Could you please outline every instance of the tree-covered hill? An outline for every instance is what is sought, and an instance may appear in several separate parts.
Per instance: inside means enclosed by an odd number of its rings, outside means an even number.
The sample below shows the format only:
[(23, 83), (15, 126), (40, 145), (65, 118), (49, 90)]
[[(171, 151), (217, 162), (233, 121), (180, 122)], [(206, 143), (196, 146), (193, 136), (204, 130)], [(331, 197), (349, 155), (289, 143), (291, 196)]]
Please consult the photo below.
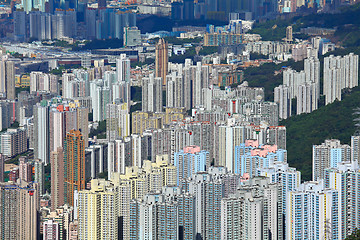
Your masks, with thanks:
[(279, 124), (287, 126), (287, 139), (288, 161), (290, 166), (295, 167), (302, 172), (302, 180), (311, 180), (312, 176), (312, 146), (314, 145), (321, 144), (326, 139), (339, 139), (343, 143), (350, 144), (350, 139), (356, 130), (354, 124), (353, 120), (356, 116), (353, 115), (355, 108), (360, 107), (360, 87), (356, 87), (343, 93), (343, 100), (335, 102), (326, 106), (322, 107), (315, 111), (309, 114), (296, 115), (286, 120), (284, 120)]
[(251, 33), (256, 33), (261, 35), (263, 40), (267, 40), (272, 41), (276, 40), (278, 41), (285, 37), (286, 31), (286, 27), (292, 25), (294, 33), (299, 32), (301, 28), (312, 27), (333, 28), (337, 29), (332, 39), (334, 41), (342, 45), (347, 47), (360, 45), (360, 3), (354, 5), (341, 8), (339, 12), (334, 14), (326, 13), (321, 14), (317, 13), (302, 16), (298, 16), (288, 19), (283, 19), (279, 18), (275, 20), (268, 21), (255, 24)]

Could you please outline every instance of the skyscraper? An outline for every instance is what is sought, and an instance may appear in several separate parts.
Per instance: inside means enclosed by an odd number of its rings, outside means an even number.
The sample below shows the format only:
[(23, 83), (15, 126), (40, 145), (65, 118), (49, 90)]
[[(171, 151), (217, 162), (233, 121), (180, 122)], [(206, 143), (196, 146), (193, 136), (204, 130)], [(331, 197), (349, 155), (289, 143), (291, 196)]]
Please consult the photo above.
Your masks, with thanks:
[(32, 180), (32, 166), (31, 164), (26, 157), (20, 157), (19, 160), (19, 178), (23, 181), (27, 182), (31, 182)]
[(162, 112), (163, 105), (162, 102), (162, 84), (161, 79), (160, 77), (156, 77), (152, 74), (147, 78), (143, 78), (142, 81), (142, 111), (145, 112)]
[(166, 85), (166, 77), (168, 73), (168, 43), (162, 38), (161, 38), (155, 47), (155, 69), (156, 77), (161, 77), (162, 81), (162, 85)]
[(12, 183), (0, 183), (0, 239), (22, 239), (37, 240), (38, 230), (38, 222), (39, 198), (38, 187), (37, 183), (32, 183), (20, 182), (16, 184)]
[(351, 139), (351, 161), (356, 162), (360, 165), (360, 136), (352, 136)]
[(289, 87), (283, 85), (279, 85), (281, 86), (275, 87), (274, 92), (274, 102), (276, 102), (278, 104), (279, 108), (279, 117), (282, 119), (286, 119), (291, 116), (291, 100)]
[(1, 98), (14, 99), (16, 98), (15, 93), (15, 69), (14, 62), (11, 61), (7, 59), (7, 56), (1, 56), (2, 58), (0, 62), (0, 96)]
[(3, 155), (1, 153), (0, 155), (0, 182), (4, 182), (4, 169), (5, 171), (4, 166), (4, 160), (5, 160)]
[(292, 26), (288, 26), (286, 29), (286, 41), (288, 42), (292, 42), (293, 40), (293, 30)]
[(13, 12), (14, 18), (14, 40), (17, 41), (25, 41), (27, 32), (26, 31), (27, 22), (26, 21), (26, 12), (24, 11), (15, 11)]
[(6, 98), (14, 100), (16, 98), (15, 89), (15, 69), (14, 62), (12, 61), (7, 61), (6, 64)]
[(123, 82), (130, 82), (130, 62), (129, 58), (127, 58), (126, 54), (121, 54), (116, 60), (116, 69), (117, 79), (118, 83)]
[(189, 193), (186, 193), (176, 196), (176, 200), (178, 204), (178, 217), (179, 233), (180, 239), (195, 239), (196, 237), (196, 211), (195, 207), (196, 199), (194, 195)]
[(64, 201), (72, 206), (74, 205), (74, 191), (79, 191), (85, 188), (85, 142), (83, 136), (79, 130), (70, 130), (66, 135), (64, 146), (64, 158), (65, 188)]
[(351, 150), (350, 146), (345, 144), (341, 145), (339, 140), (333, 139), (329, 140), (325, 140), (325, 142), (320, 145), (313, 145), (313, 181), (317, 181), (320, 179), (324, 179), (324, 170), (328, 168), (336, 168), (340, 162), (349, 162), (351, 159)]
[[(331, 188), (337, 190), (336, 198), (334, 202), (336, 205), (332, 208), (334, 212), (332, 216), (325, 216), (329, 219), (327, 221), (331, 226), (333, 239), (345, 239), (348, 235), (352, 234), (354, 230), (360, 227), (360, 207), (360, 194), (359, 190), (360, 182), (360, 170), (357, 162), (340, 162), (337, 167), (330, 168), (325, 170), (324, 185), (325, 189)], [(319, 210), (320, 214), (323, 211)]]
[(310, 113), (318, 108), (318, 104), (317, 93), (316, 84), (314, 83), (307, 83), (302, 85), (301, 84), (298, 88), (297, 105), (297, 113), (298, 115), (304, 113)]
[(205, 187), (205, 210), (203, 214), (205, 215), (205, 234), (203, 239), (207, 239), (211, 240), (220, 239), (221, 235), (221, 200), (224, 196), (225, 188), (223, 180), (219, 179), (215, 179), (210, 181), (206, 182)]
[(46, 166), (49, 162), (49, 147), (48, 149), (49, 143), (49, 109), (48, 105), (46, 101), (43, 101), (34, 106), (34, 158), (42, 160)]
[(183, 3), (184, 4), (183, 7), (183, 19), (186, 20), (193, 20), (194, 18), (194, 0), (184, 0)]
[(60, 235), (62, 237), (60, 234), (60, 224), (52, 219), (50, 219), (48, 220), (43, 222), (43, 239), (46, 240), (55, 240), (60, 239)]
[(118, 193), (115, 187), (109, 184), (106, 186), (104, 180), (95, 179), (91, 181), (91, 190), (82, 190), (78, 192), (78, 209), (79, 231), (79, 239), (118, 239), (119, 228), (118, 213), (119, 208), (117, 203)]
[(27, 148), (27, 141), (26, 130), (23, 128), (18, 128), (16, 129), (8, 129), (7, 131), (0, 134), (1, 143), (0, 145), (2, 154), (6, 156), (11, 157), (21, 153), (26, 152)]
[(359, 60), (359, 56), (351, 53), (343, 57), (330, 55), (329, 57), (324, 58), (324, 77), (323, 92), (325, 96), (325, 104), (331, 103), (337, 99), (337, 100), (341, 101), (341, 90), (345, 88), (352, 88), (358, 86), (358, 78)]
[(51, 208), (53, 211), (64, 204), (64, 162), (63, 149), (59, 147), (56, 151), (52, 152), (51, 153), (50, 159), (51, 169), (51, 197), (52, 201)]
[(45, 182), (44, 164), (41, 160), (37, 159), (35, 160), (34, 161), (34, 182), (38, 183), (39, 190), (39, 194), (42, 195), (44, 194), (45, 190), (44, 186)]
[(173, 198), (165, 198), (164, 195), (156, 194), (150, 194), (146, 196), (145, 195), (144, 200), (132, 201), (130, 205), (131, 205), (131, 216), (130, 220), (131, 228), (131, 239), (159, 239), (163, 240), (167, 239), (172, 240), (178, 239), (179, 230), (178, 225), (178, 207), (177, 202), (175, 202)]
[(270, 183), (268, 179), (264, 178), (254, 178), (246, 182), (233, 194), (229, 197), (221, 199), (221, 239), (283, 239), (282, 233), (283, 231), (283, 216), (278, 213), (282, 200), (280, 194), (279, 196), (278, 184)]
[(130, 115), (128, 109), (127, 103), (122, 103), (117, 104), (116, 103), (112, 104), (108, 104), (106, 107), (107, 114), (106, 125), (106, 136), (108, 140), (108, 141), (112, 141), (126, 137), (130, 135)]
[(141, 44), (141, 34), (140, 30), (136, 27), (127, 27), (125, 28), (124, 29), (124, 46), (129, 47), (140, 46)]
[(320, 95), (320, 63), (319, 59), (312, 57), (304, 60), (304, 69), (306, 77), (306, 82), (310, 82), (315, 83), (316, 93), (316, 99), (319, 99)]
[(205, 172), (206, 170), (206, 166), (210, 166), (206, 164), (210, 162), (209, 156), (209, 152), (205, 151), (201, 151), (199, 146), (185, 146), (184, 149), (179, 152), (175, 153), (174, 158), (174, 164), (177, 168), (177, 185), (179, 185), (180, 181), (189, 177), (198, 172)]
[(286, 228), (286, 239), (324, 239), (328, 238), (333, 239), (344, 239), (344, 237), (340, 237), (337, 232), (341, 224), (339, 217), (339, 212), (343, 210), (339, 210), (339, 198), (337, 190), (324, 188), (322, 182), (307, 182), (302, 184), (295, 190), (287, 194)]
[(179, 108), (186, 107), (187, 109), (191, 106), (186, 106), (186, 102), (189, 101), (190, 103), (190, 99), (187, 99), (191, 96), (185, 96), (186, 92), (192, 90), (188, 88), (190, 88), (190, 84), (186, 84), (182, 75), (182, 72), (178, 73), (178, 76), (174, 71), (172, 74), (167, 76), (166, 85), (166, 107), (169, 108)]

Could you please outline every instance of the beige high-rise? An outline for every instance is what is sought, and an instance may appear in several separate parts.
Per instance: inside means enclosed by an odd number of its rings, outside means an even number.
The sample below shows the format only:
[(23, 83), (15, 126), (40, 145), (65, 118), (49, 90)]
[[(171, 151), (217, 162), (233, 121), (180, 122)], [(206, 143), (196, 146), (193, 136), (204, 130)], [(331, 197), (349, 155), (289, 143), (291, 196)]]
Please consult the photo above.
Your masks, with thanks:
[(166, 78), (168, 71), (168, 44), (164, 39), (160, 39), (155, 48), (155, 56), (156, 54), (155, 65), (156, 77), (161, 77), (163, 82), (163, 85), (166, 85)]
[(5, 183), (0, 183), (0, 206), (2, 206), (0, 209), (0, 238), (5, 240), (10, 239), (19, 239), (36, 240), (38, 232), (37, 212), (39, 209), (39, 199), (38, 184), (35, 183), (19, 182), (15, 184), (9, 182)]
[(51, 203), (51, 208), (53, 211), (64, 204), (64, 161), (63, 148), (59, 147), (56, 151), (52, 152), (51, 153), (50, 159), (51, 165), (51, 199), (52, 205)]

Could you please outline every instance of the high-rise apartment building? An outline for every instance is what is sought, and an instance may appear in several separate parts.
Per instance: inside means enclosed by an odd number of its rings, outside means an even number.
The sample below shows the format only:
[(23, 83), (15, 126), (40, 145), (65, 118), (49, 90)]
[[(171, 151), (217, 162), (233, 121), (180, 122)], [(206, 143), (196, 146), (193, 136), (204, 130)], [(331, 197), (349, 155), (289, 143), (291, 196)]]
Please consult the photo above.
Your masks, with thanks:
[[(175, 127), (165, 128), (154, 130), (150, 130), (144, 133), (144, 135), (148, 134), (151, 138), (151, 142), (150, 146), (151, 150), (151, 159), (155, 159), (157, 155), (161, 155), (165, 154), (168, 155), (172, 164), (174, 163), (174, 153), (178, 152), (184, 148), (184, 147), (194, 145), (194, 140), (193, 142), (194, 137), (193, 133), (187, 129), (183, 129)], [(201, 144), (200, 147), (201, 149)]]
[(178, 204), (178, 216), (179, 234), (179, 238), (182, 239), (195, 239), (196, 237), (196, 212), (195, 207), (196, 199), (194, 195), (189, 193), (185, 193), (180, 195), (176, 196), (176, 200)]
[(32, 165), (26, 157), (20, 157), (19, 160), (19, 178), (23, 181), (27, 182), (31, 182), (32, 180)]
[(30, 75), (30, 91), (31, 93), (42, 92), (56, 93), (56, 95), (59, 91), (58, 81), (58, 77), (56, 75), (43, 73), (44, 72), (31, 72)]
[[(289, 101), (291, 105), (291, 99), (297, 98), (297, 114), (308, 113), (312, 112), (318, 108), (318, 102), (320, 95), (320, 62), (316, 57), (311, 57), (304, 60), (304, 71), (297, 72), (291, 69), (288, 69), (283, 72), (283, 85), (276, 88), (274, 94), (275, 102), (279, 103), (279, 114), (281, 118), (284, 114), (286, 108), (285, 107), (289, 105), (285, 100)], [(285, 92), (284, 86), (287, 88)], [(288, 96), (290, 99), (284, 98)]]
[(131, 165), (131, 161), (132, 157), (130, 153), (131, 153), (131, 151), (132, 145), (131, 147), (132, 142), (130, 137), (126, 137), (123, 139), (116, 140), (108, 143), (108, 179), (111, 179), (112, 173), (116, 172), (121, 174), (125, 174), (125, 167), (130, 167)]
[(282, 119), (286, 119), (291, 116), (291, 99), (289, 89), (289, 87), (283, 85), (279, 85), (281, 86), (275, 87), (274, 92), (274, 102), (276, 102), (278, 104), (279, 108), (279, 117)]
[(13, 12), (14, 20), (14, 40), (17, 41), (25, 41), (27, 34), (27, 30), (26, 28), (27, 24), (27, 20), (26, 16), (27, 16), (25, 11), (15, 11)]
[(184, 81), (186, 82), (190, 81), (186, 78), (190, 78), (192, 89), (191, 103), (193, 108), (201, 105), (203, 100), (202, 99), (202, 89), (204, 88), (208, 88), (210, 83), (209, 84), (210, 73), (209, 66), (203, 66), (201, 62), (197, 62), (196, 65), (185, 64), (184, 71)]
[(124, 46), (130, 47), (139, 46), (141, 45), (141, 31), (136, 27), (125, 27), (124, 30)]
[[(74, 222), (73, 221), (74, 209), (65, 204), (51, 212), (42, 218), (43, 224), (43, 235), (49, 234), (49, 236), (53, 236), (55, 240), (56, 239), (62, 240), (69, 239), (70, 235), (70, 224)], [(45, 222), (49, 223), (48, 228), (48, 230), (45, 229), (44, 223), (47, 223)], [(46, 231), (50, 231), (47, 234)], [(56, 233), (54, 232), (56, 229)], [(58, 226), (53, 226), (56, 225)]]
[(12, 99), (12, 100), (16, 99), (15, 84), (15, 65), (13, 61), (8, 61), (5, 63), (6, 67), (6, 98), (8, 99)]
[(107, 183), (103, 180), (93, 179), (91, 182), (91, 190), (82, 190), (78, 192), (78, 204), (77, 208), (78, 210), (79, 232), (79, 239), (118, 239), (119, 230), (118, 211), (119, 210), (117, 201), (118, 197), (118, 193), (115, 187)]
[(38, 183), (39, 194), (42, 195), (45, 193), (45, 186), (44, 188), (45, 180), (44, 164), (41, 160), (37, 159), (33, 161), (34, 169), (34, 182)]
[(46, 240), (56, 240), (60, 239), (60, 224), (51, 219), (48, 220), (43, 222), (43, 239)]
[(326, 105), (335, 101), (336, 100), (340, 101), (342, 100), (341, 91), (342, 90), (341, 83), (341, 69), (335, 68), (325, 69), (326, 64), (326, 60), (324, 60), (324, 85), (323, 89), (325, 97), (325, 103)]
[(175, 201), (170, 198), (166, 198), (162, 195), (154, 194), (150, 194), (146, 196), (145, 195), (144, 200), (140, 199), (136, 201), (131, 201), (131, 215), (130, 222), (131, 224), (130, 239), (178, 239), (178, 207)]
[(292, 69), (288, 69), (284, 71), (283, 72), (283, 85), (284, 85), (290, 88), (290, 94), (291, 98), (294, 98), (298, 96), (298, 87), (306, 82), (306, 76), (305, 71), (296, 72), (296, 71)]
[(0, 67), (0, 97), (4, 99), (14, 99), (16, 98), (15, 91), (15, 66), (13, 61), (8, 60), (8, 56), (1, 56)]
[(351, 159), (351, 149), (349, 145), (344, 144), (344, 145), (340, 144), (340, 140), (332, 139), (330, 140), (325, 140), (325, 142), (320, 145), (313, 145), (313, 181), (317, 181), (320, 179), (324, 179), (324, 170), (328, 168), (336, 168), (340, 162), (349, 162)]
[(85, 143), (85, 148), (88, 144), (88, 136), (89, 132), (88, 123), (88, 115), (89, 111), (87, 107), (81, 107), (79, 102), (63, 102), (63, 99), (54, 98), (51, 105), (45, 100), (35, 106), (34, 107), (34, 155), (36, 159), (41, 159), (47, 165), (50, 160), (50, 153), (60, 147), (64, 148), (64, 144), (66, 133), (74, 129), (79, 130), (83, 136)]
[(119, 83), (122, 82), (130, 82), (130, 62), (129, 58), (127, 58), (126, 54), (121, 54), (116, 60), (116, 70), (117, 80)]
[(310, 113), (318, 108), (317, 90), (316, 85), (315, 83), (308, 83), (301, 85), (298, 88), (297, 105), (296, 107), (298, 115), (304, 113)]
[(168, 73), (168, 43), (162, 38), (161, 38), (155, 47), (155, 77), (160, 77), (161, 79), (162, 85), (166, 85), (166, 77)]
[(6, 156), (10, 157), (23, 153), (27, 151), (27, 141), (26, 130), (23, 128), (18, 128), (16, 129), (9, 129), (5, 132), (0, 135), (0, 139), (1, 139), (0, 143), (1, 153)]
[(90, 82), (90, 95), (92, 99), (92, 103), (93, 121), (102, 121), (106, 119), (106, 105), (111, 102), (111, 90), (109, 87), (107, 82), (100, 80), (95, 80)]
[(166, 124), (169, 124), (175, 121), (181, 121), (185, 118), (186, 114), (186, 113), (183, 108), (177, 109), (179, 108), (166, 108), (165, 112), (156, 112), (154, 113), (150, 112), (138, 111), (132, 113), (132, 133), (135, 134), (143, 134), (145, 130), (154, 129), (159, 129), (163, 128)]
[(333, 103), (336, 99), (341, 101), (341, 90), (345, 88), (352, 88), (358, 86), (358, 78), (359, 60), (359, 56), (352, 53), (343, 57), (330, 55), (329, 57), (324, 58), (324, 83), (323, 92), (325, 96), (325, 104)]
[(218, 136), (219, 139), (217, 149), (218, 147), (218, 157), (219, 161), (215, 164), (218, 166), (222, 166), (227, 167), (228, 171), (234, 172), (235, 170), (234, 166), (235, 156), (235, 147), (241, 145), (239, 144), (244, 143), (247, 138), (246, 135), (246, 128), (242, 126), (219, 126), (219, 130)]
[(117, 140), (130, 135), (130, 115), (128, 109), (127, 103), (116, 103), (112, 104), (108, 104), (106, 107), (107, 112), (106, 127), (106, 136), (108, 140), (108, 141), (112, 141)]
[(65, 186), (64, 203), (69, 203), (72, 207), (74, 204), (74, 191), (79, 191), (85, 188), (85, 142), (83, 136), (79, 130), (70, 130), (66, 135), (64, 146), (64, 171), (65, 175), (64, 178), (65, 182)]
[(163, 105), (162, 100), (162, 81), (160, 77), (156, 77), (152, 74), (147, 78), (143, 78), (142, 81), (142, 111), (147, 112), (162, 112)]
[(47, 13), (34, 11), (30, 12), (29, 17), (30, 21), (29, 22), (30, 38), (34, 38), (38, 40), (55, 39), (59, 39), (65, 37), (74, 37), (76, 34), (76, 18), (76, 12), (72, 10), (66, 11), (60, 10), (56, 10), (54, 14)]
[(339, 217), (339, 198), (337, 190), (331, 189), (324, 189), (322, 181), (318, 182), (307, 182), (301, 185), (295, 190), (287, 194), (286, 226), (286, 239), (322, 239), (326, 238), (337, 239), (343, 239), (337, 233), (338, 229), (341, 225)]
[(319, 59), (312, 57), (311, 57), (304, 60), (304, 68), (306, 80), (306, 82), (311, 83), (315, 83), (316, 95), (317, 100), (320, 96), (320, 63)]
[(209, 152), (202, 150), (201, 150), (199, 146), (185, 146), (184, 149), (179, 152), (175, 153), (174, 158), (174, 164), (177, 169), (177, 185), (179, 185), (180, 181), (189, 177), (198, 172), (205, 172), (207, 166), (209, 167), (210, 165)]
[(221, 200), (224, 196), (225, 190), (224, 182), (220, 179), (217, 179), (206, 182), (205, 187), (205, 212), (202, 214), (206, 214), (205, 221), (205, 232), (204, 239), (213, 239), (213, 240), (221, 238)]
[(46, 101), (43, 101), (34, 106), (34, 158), (42, 160), (46, 166), (49, 162), (49, 154), (50, 154), (48, 146), (49, 146), (49, 128), (50, 130), (49, 121), (49, 109), (48, 105)]
[(190, 85), (189, 82), (186, 84), (183, 77), (181, 72), (177, 77), (176, 72), (171, 73), (173, 74), (167, 76), (166, 85), (166, 107), (171, 108), (179, 108), (187, 106), (185, 105), (187, 101), (185, 93), (189, 89)]
[(236, 192), (228, 197), (221, 200), (221, 239), (283, 239), (283, 216), (279, 214), (279, 209), (281, 209), (282, 200), (279, 191), (278, 184), (270, 183), (268, 179), (264, 178), (254, 178), (244, 183)]
[(360, 136), (355, 135), (357, 136), (351, 136), (351, 161), (356, 162), (360, 165)]
[(113, 103), (119, 100), (118, 99), (124, 103), (127, 103), (128, 108), (130, 111), (130, 101), (131, 95), (130, 86), (130, 82), (119, 82), (121, 83), (116, 83), (112, 85), (112, 103)]
[(249, 174), (250, 178), (256, 176), (258, 169), (262, 168), (266, 168), (270, 166), (275, 162), (287, 162), (287, 151), (282, 149), (278, 149), (276, 145), (257, 145), (257, 141), (248, 140), (243, 144), (235, 148), (235, 169), (234, 173), (237, 173), (243, 176), (245, 174)]
[(38, 221), (39, 199), (38, 187), (37, 183), (29, 183), (19, 181), (21, 182), (15, 184), (10, 182), (4, 183), (0, 183), (0, 235), (1, 239), (22, 239), (37, 240), (38, 234)]
[(4, 166), (5, 159), (3, 155), (1, 153), (0, 156), (0, 182), (4, 182), (4, 174), (5, 168), (4, 170), (5, 164)]
[(332, 238), (335, 239), (344, 239), (348, 236), (353, 233), (354, 229), (359, 228), (360, 224), (359, 220), (360, 216), (359, 205), (360, 207), (360, 194), (359, 190), (360, 182), (360, 174), (358, 162), (340, 162), (337, 167), (329, 168), (325, 170), (324, 185), (324, 189), (336, 189), (337, 191), (336, 197), (334, 200), (333, 215), (326, 216), (326, 224), (330, 225), (324, 230), (327, 232), (331, 230)]
[(293, 30), (292, 26), (288, 26), (286, 29), (286, 41), (288, 42), (292, 42), (293, 40)]
[(10, 127), (11, 125), (14, 121), (14, 102), (6, 101), (0, 101), (0, 120), (1, 118), (0, 125), (0, 129), (3, 130)]
[(258, 169), (257, 175), (269, 178), (271, 183), (278, 183), (280, 187), (280, 192), (282, 201), (282, 214), (285, 215), (286, 209), (286, 197), (288, 192), (293, 191), (298, 188), (301, 182), (301, 172), (296, 170), (295, 168), (289, 167), (288, 163), (280, 162), (276, 162), (267, 167)]

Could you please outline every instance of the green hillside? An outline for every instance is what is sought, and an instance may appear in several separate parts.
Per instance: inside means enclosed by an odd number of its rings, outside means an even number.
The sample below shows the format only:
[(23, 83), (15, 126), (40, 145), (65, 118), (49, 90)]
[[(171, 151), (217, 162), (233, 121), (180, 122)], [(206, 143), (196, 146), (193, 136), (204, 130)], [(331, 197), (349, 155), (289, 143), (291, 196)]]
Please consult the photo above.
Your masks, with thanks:
[[(283, 19), (279, 18), (275, 20), (268, 21), (255, 24), (251, 33), (256, 33), (261, 35), (263, 40), (267, 40), (272, 41), (276, 40), (278, 41), (285, 37), (286, 27), (292, 25), (294, 33), (299, 32), (301, 28), (312, 27), (333, 28), (337, 29), (335, 33), (331, 38), (333, 41), (347, 47), (355, 46), (359, 46), (360, 42), (360, 4), (356, 4), (354, 5), (341, 8), (339, 12), (334, 14), (326, 13), (319, 14), (319, 13), (302, 16), (297, 16), (290, 19)], [(299, 37), (303, 38), (303, 35), (297, 36), (295, 33), (295, 37)]]
[(321, 108), (309, 114), (296, 115), (286, 120), (284, 120), (279, 124), (287, 126), (287, 139), (288, 161), (290, 166), (295, 167), (302, 172), (302, 180), (311, 180), (312, 176), (312, 145), (321, 144), (326, 139), (338, 139), (343, 143), (350, 144), (350, 139), (356, 129), (355, 128), (353, 120), (356, 116), (353, 115), (354, 109), (360, 106), (360, 87), (358, 87), (344, 92), (342, 101), (337, 101)]

